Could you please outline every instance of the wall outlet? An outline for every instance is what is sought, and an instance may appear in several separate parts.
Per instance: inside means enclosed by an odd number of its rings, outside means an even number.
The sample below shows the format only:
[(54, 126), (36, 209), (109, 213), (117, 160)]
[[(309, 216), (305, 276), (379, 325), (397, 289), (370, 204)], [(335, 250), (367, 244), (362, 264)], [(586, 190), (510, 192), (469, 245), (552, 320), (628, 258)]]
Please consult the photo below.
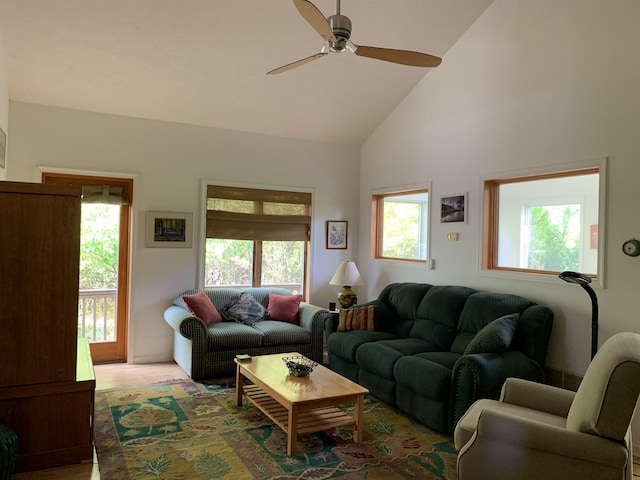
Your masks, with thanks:
[(427, 266), (428, 270), (434, 270), (435, 268), (435, 263), (434, 259), (431, 259), (431, 258), (427, 260)]

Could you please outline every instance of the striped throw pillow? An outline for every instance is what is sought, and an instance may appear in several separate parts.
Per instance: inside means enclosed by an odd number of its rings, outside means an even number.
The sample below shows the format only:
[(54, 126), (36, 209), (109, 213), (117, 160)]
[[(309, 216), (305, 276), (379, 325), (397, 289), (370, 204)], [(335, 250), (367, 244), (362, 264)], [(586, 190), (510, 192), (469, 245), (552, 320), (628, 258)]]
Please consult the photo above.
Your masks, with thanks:
[(376, 306), (366, 306), (362, 307), (356, 307), (340, 310), (339, 315), (339, 322), (337, 331), (364, 330), (374, 331), (376, 329), (375, 320)]

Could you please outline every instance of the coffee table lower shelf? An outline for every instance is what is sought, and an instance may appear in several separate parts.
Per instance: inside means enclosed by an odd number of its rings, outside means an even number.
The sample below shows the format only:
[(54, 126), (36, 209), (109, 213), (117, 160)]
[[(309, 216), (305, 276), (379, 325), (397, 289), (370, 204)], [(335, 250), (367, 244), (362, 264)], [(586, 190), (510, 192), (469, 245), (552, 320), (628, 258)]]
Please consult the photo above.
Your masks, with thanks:
[[(350, 427), (355, 426), (356, 422), (354, 418), (335, 407), (321, 407), (299, 412), (297, 416), (297, 434), (300, 435), (312, 433), (340, 427)], [(290, 434), (289, 421), (289, 414), (288, 410), (256, 385), (244, 385), (243, 391), (247, 399), (257, 407), (284, 431), (288, 435)]]

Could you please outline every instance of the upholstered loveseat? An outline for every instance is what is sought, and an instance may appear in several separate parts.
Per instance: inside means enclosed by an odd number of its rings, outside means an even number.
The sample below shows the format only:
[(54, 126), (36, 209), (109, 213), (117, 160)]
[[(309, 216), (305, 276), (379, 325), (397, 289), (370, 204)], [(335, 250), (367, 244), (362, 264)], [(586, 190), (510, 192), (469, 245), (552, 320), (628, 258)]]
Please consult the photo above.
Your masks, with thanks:
[(325, 328), (330, 368), (369, 389), (371, 393), (437, 431), (450, 433), (471, 404), (479, 398), (498, 398), (504, 381), (510, 376), (536, 381), (542, 381), (553, 316), (550, 309), (517, 295), (479, 291), (463, 286), (436, 286), (418, 283), (394, 283), (385, 287), (376, 300), (356, 307), (361, 312), (372, 314), (376, 322), (367, 322), (356, 329), (339, 331), (341, 316), (333, 314)]
[[(291, 292), (282, 288), (250, 288), (240, 289), (219, 287), (201, 290), (189, 290), (178, 295), (164, 313), (165, 320), (174, 330), (174, 359), (192, 379), (199, 379), (232, 375), (235, 371), (234, 357), (239, 354), (257, 355), (275, 353), (298, 352), (320, 363), (323, 356), (323, 331), (325, 322), (330, 315), (328, 311), (312, 304), (301, 302), (297, 308), (297, 315), (285, 321), (269, 314), (269, 303), (270, 293), (279, 296), (292, 296)], [(208, 325), (185, 302), (185, 297), (191, 297), (202, 291), (213, 305), (216, 311), (222, 314), (233, 305), (238, 305), (247, 294), (264, 309), (264, 315), (251, 321), (235, 321), (223, 318)]]

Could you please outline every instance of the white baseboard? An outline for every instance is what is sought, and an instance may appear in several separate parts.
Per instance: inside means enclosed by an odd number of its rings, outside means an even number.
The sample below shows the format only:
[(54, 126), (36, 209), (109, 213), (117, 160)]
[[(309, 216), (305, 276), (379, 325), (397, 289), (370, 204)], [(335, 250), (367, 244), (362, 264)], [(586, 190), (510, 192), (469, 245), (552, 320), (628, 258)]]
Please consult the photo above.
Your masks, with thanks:
[(171, 353), (167, 354), (148, 355), (140, 356), (135, 356), (132, 360), (131, 358), (129, 363), (134, 364), (144, 364), (157, 363), (170, 362), (174, 361)]

